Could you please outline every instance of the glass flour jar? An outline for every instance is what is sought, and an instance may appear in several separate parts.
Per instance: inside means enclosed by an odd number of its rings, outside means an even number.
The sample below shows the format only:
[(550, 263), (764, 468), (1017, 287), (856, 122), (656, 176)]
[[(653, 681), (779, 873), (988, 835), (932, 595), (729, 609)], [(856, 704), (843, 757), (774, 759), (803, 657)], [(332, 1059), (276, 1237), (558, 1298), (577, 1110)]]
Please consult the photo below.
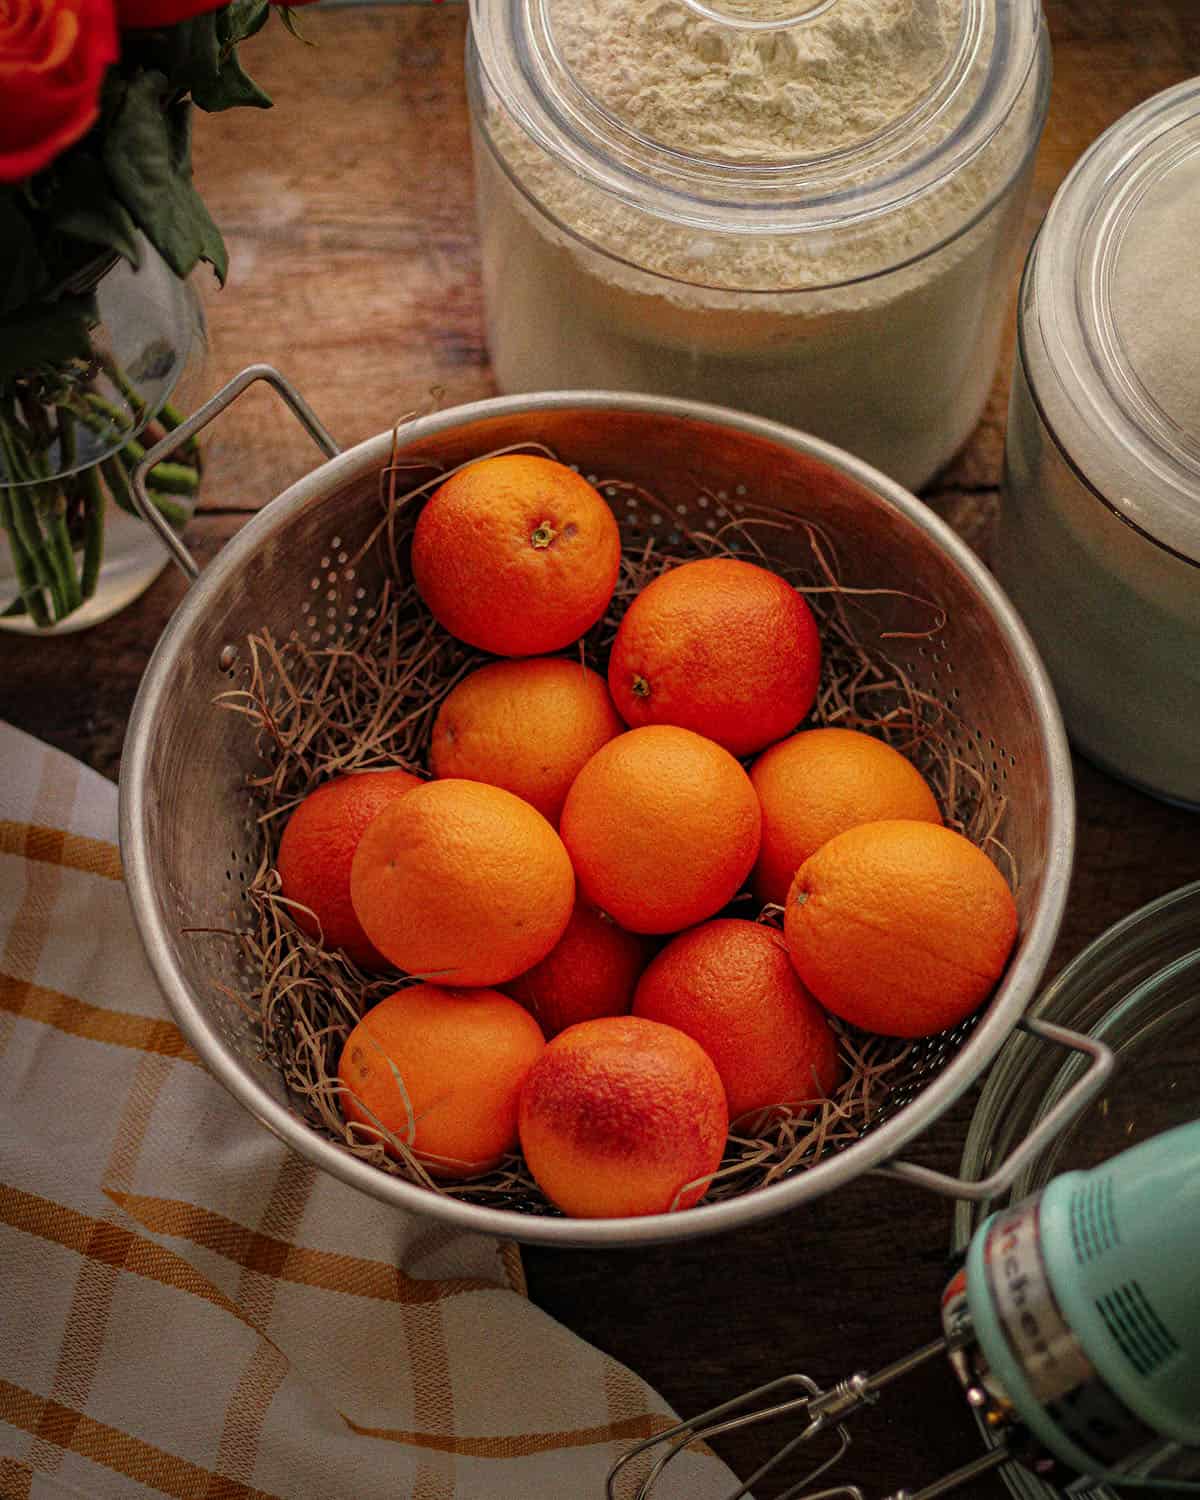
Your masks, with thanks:
[(1054, 201), (1028, 262), (1020, 300), (1018, 357), (1011, 404), (1004, 497), (996, 551), (996, 572), (1030, 628), (1055, 684), (1069, 732), (1081, 751), (1109, 771), (1163, 799), (1200, 807), (1200, 254), (1200, 79), (1157, 95), (1118, 122), (1081, 159)]
[(1038, 0), (833, 0), (806, 22), (779, 30), (740, 30), (695, 13), (684, 0), (472, 0), (468, 66), (489, 344), (498, 383), (506, 393), (559, 387), (643, 390), (736, 406), (797, 426), (858, 454), (912, 489), (921, 486), (963, 446), (977, 422), (992, 384), (1017, 255), (1032, 160), (1045, 119), (1050, 51)]

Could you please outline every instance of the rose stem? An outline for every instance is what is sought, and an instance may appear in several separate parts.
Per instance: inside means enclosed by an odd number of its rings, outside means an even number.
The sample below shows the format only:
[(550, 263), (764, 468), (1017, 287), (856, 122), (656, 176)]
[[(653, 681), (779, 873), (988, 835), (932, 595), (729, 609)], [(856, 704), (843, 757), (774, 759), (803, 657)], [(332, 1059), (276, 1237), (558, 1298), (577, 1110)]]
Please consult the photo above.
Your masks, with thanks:
[[(173, 431), (184, 421), (183, 415), (170, 403), (164, 403), (156, 418), (166, 431)], [(180, 445), (180, 451), (190, 458), (198, 470), (202, 468), (198, 438), (193, 435)]]
[(109, 354), (101, 354), (100, 361), (102, 367), (130, 405), (137, 419), (141, 420), (147, 414), (147, 404), (129, 380), (125, 373)]
[(76, 562), (67, 523), (67, 498), (64, 484), (49, 474), (49, 454), (51, 443), (51, 430), (44, 408), (33, 398), (23, 398), (21, 404), (29, 430), (33, 432), (37, 441), (29, 456), (31, 475), (38, 480), (35, 491), (35, 500), (41, 499), (48, 535), (48, 555), (58, 580), (64, 604), (63, 614), (69, 614), (83, 602), (76, 570)]
[[(32, 560), (17, 532), (13, 515), (10, 493), (7, 487), (0, 486), (0, 523), (8, 534), (21, 599), (24, 603), (35, 624), (40, 627), (47, 627), (50, 622), (43, 595)], [(15, 612), (10, 608), (6, 614)]]
[[(115, 500), (120, 507), (132, 514), (138, 514), (133, 498), (129, 475), (119, 457), (111, 457), (101, 462), (102, 470)], [(147, 493), (155, 507), (171, 525), (181, 528), (190, 518), (189, 508), (177, 504), (168, 497), (148, 488)]]
[[(48, 549), (34, 508), (28, 493), (28, 470), (21, 460), (14, 426), (7, 416), (0, 417), (0, 437), (9, 471), (18, 484), (12, 489), (9, 503), (12, 531), (28, 553), (40, 585), (49, 593), (54, 620), (61, 619), (65, 611), (65, 602), (55, 569), (50, 565)], [(18, 425), (15, 406), (11, 412), (12, 423)]]
[(104, 496), (95, 467), (88, 467), (82, 471), (81, 479), (84, 495), (84, 545), (81, 582), (82, 599), (90, 599), (95, 591), (103, 555), (104, 541)]
[[(200, 475), (195, 467), (165, 460), (153, 467), (147, 477), (147, 482), (171, 494), (195, 495), (199, 487)], [(146, 450), (139, 441), (132, 439), (121, 448), (121, 457), (131, 471), (144, 459)]]

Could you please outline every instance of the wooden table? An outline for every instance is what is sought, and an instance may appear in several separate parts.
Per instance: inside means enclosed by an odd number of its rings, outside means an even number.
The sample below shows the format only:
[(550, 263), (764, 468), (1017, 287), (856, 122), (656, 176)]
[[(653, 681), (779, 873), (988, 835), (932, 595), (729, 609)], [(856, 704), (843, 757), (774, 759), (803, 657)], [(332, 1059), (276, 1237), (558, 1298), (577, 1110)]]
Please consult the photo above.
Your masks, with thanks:
[[(202, 277), (211, 325), (210, 390), (252, 360), (272, 361), (296, 380), (344, 445), (379, 432), (438, 387), (449, 404), (493, 393), (484, 341), (462, 68), (464, 12), (456, 6), (304, 11), (301, 25), (316, 47), (300, 46), (275, 23), (245, 49), (247, 64), (277, 100), (269, 115), (238, 112), (200, 121), (196, 145), (198, 180), (231, 248), (230, 286), (220, 294)], [(800, 1368), (823, 1380), (895, 1357), (933, 1336), (948, 1250), (951, 1209), (940, 1200), (869, 1178), (799, 1214), (713, 1243), (615, 1254), (525, 1252), (531, 1292), (540, 1305), (652, 1381), (677, 1408), (691, 1413), (784, 1370)], [(1146, 97), (1200, 70), (1200, 8), (1191, 0), (1047, 0), (1057, 78), (1030, 214), (1031, 229), (1077, 155), (1112, 121)], [(185, 587), (172, 568), (133, 607), (90, 633), (36, 642), (0, 637), (0, 714), (116, 778), (127, 716), (146, 660)], [(1079, 848), (1070, 907), (1052, 967), (1056, 969), (1117, 918), (1200, 874), (1200, 820), (1150, 800), (1079, 761)], [(948, 1371), (935, 1364), (857, 1427), (851, 1470), (870, 1498), (927, 1480), (979, 1453), (972, 1422)], [(191, 543), (204, 561), (262, 504), (310, 465), (310, 451), (267, 394), (260, 392), (227, 416), (212, 436), (203, 508), (190, 528)], [(976, 438), (926, 496), (970, 541), (983, 549), (997, 497), (1008, 359)], [(916, 1156), (945, 1171), (955, 1168), (973, 1101), (968, 1098), (929, 1134)], [(726, 1441), (722, 1450), (742, 1473), (762, 1459), (779, 1433), (756, 1430)], [(1007, 1493), (994, 1477), (971, 1486), (977, 1500)]]

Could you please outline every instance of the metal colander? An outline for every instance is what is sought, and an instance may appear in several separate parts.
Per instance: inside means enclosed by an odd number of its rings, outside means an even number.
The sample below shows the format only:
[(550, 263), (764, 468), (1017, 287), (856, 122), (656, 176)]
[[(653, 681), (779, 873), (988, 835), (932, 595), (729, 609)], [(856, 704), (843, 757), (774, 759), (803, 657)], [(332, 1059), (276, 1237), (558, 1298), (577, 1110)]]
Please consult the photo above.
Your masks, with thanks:
[[(872, 1169), (892, 1170), (949, 1193), (962, 1186), (894, 1159), (973, 1082), (1020, 1021), (1046, 965), (1064, 908), (1072, 856), (1073, 794), (1068, 751), (1049, 682), (1020, 621), (983, 566), (939, 519), (899, 486), (835, 448), (774, 424), (722, 409), (646, 396), (572, 391), (483, 401), (415, 420), (399, 434), (402, 458), (434, 457), (448, 467), (510, 443), (543, 442), (590, 476), (621, 475), (659, 498), (659, 505), (621, 491), (610, 498), (627, 543), (679, 540), (680, 528), (708, 531), (759, 502), (817, 523), (836, 545), (843, 581), (916, 593), (943, 606), (948, 621), (936, 641), (888, 639), (887, 650), (917, 685), (952, 706), (964, 725), (955, 749), (1008, 799), (999, 835), (1019, 869), (1020, 937), (1004, 980), (976, 1021), (921, 1045), (914, 1083), (893, 1095), (867, 1135), (784, 1181), (678, 1214), (590, 1222), (477, 1205), (432, 1192), (360, 1161), (306, 1123), (262, 1049), (257, 1028), (223, 992), (249, 989), (237, 945), (197, 931), (247, 920), (246, 888), (258, 861), (257, 837), (244, 784), (262, 766), (253, 739), (212, 702), (248, 669), (240, 646), (253, 631), (326, 642), (362, 622), (383, 579), (382, 547), (354, 560), (379, 519), (379, 475), (392, 456), (393, 434), (385, 433), (341, 454), (311, 412), (277, 373), (259, 365), (242, 374), (145, 459), (140, 475), (258, 379), (267, 380), (289, 403), (330, 459), (259, 512), (201, 574), (173, 533), (159, 526), (177, 559), (196, 580), (161, 638), (146, 671), (129, 726), (121, 777), (121, 848), (134, 915), (153, 968), (180, 1029), (216, 1077), (266, 1126), (323, 1169), (385, 1201), (473, 1230), (557, 1245), (649, 1243), (713, 1233), (794, 1208)], [(880, 632), (906, 628), (903, 602), (882, 597), (877, 611)]]

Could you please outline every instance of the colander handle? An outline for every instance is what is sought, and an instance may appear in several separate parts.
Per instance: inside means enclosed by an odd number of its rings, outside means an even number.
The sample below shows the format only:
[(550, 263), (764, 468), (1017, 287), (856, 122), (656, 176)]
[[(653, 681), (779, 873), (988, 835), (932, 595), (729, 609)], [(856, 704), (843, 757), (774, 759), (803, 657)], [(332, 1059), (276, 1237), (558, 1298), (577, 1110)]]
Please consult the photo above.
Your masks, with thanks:
[(876, 1169), (878, 1173), (918, 1185), (942, 1196), (975, 1202), (985, 1201), (1009, 1189), (1023, 1168), (1060, 1134), (1102, 1091), (1111, 1077), (1115, 1064), (1114, 1054), (1105, 1044), (1093, 1038), (1035, 1017), (1029, 1017), (1018, 1023), (1020, 1028), (1032, 1036), (1087, 1056), (1091, 1062), (1083, 1075), (990, 1176), (976, 1181), (966, 1181), (908, 1162), (892, 1162)]
[(200, 566), (150, 498), (147, 489), (147, 478), (150, 471), (178, 447), (200, 431), (253, 384), (262, 381), (277, 392), (327, 458), (337, 457), (342, 451), (295, 387), (273, 367), (265, 364), (255, 364), (244, 369), (146, 453), (133, 473), (132, 486), (134, 503), (140, 515), (156, 532), (174, 560), (191, 582), (199, 576)]

